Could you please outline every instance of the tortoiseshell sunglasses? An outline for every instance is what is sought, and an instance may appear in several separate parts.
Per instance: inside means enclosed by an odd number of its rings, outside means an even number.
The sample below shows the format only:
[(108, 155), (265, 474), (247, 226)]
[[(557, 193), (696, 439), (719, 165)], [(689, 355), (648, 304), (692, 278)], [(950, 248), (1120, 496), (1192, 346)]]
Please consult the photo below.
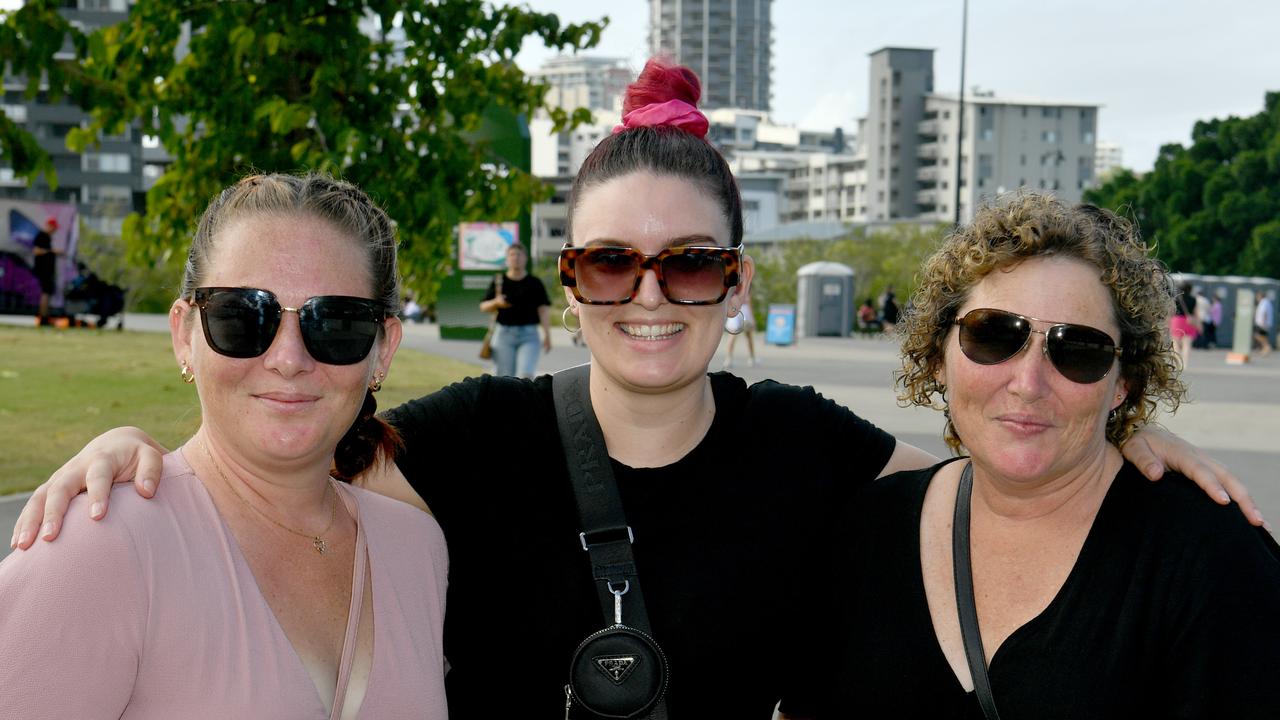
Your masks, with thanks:
[(703, 246), (675, 246), (666, 248), (655, 255), (647, 255), (633, 248), (617, 246), (601, 246), (579, 247), (567, 245), (560, 251), (559, 263), (561, 284), (569, 289), (580, 303), (595, 305), (612, 305), (629, 303), (635, 298), (646, 270), (653, 270), (664, 296), (672, 303), (690, 305), (708, 305), (722, 303), (731, 288), (739, 284), (743, 247)]

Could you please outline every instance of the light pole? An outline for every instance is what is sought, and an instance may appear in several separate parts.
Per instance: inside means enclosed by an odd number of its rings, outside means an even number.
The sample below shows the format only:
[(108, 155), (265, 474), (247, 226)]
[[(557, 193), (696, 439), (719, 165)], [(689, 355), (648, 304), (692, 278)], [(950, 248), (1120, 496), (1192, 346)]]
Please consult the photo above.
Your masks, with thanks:
[(958, 116), (958, 129), (956, 141), (957, 154), (955, 188), (954, 222), (958, 228), (961, 221), (960, 201), (961, 195), (962, 161), (965, 104), (964, 100), (965, 84), (965, 66), (967, 50), (967, 12), (968, 0), (963, 0), (962, 21), (962, 38)]

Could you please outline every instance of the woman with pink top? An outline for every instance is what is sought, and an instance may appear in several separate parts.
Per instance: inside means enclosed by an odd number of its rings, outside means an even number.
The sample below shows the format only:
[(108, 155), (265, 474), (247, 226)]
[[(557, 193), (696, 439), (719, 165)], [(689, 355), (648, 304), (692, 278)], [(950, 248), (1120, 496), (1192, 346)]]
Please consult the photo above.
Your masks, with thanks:
[[(442, 631), (447, 559), (442, 531), (422, 509), (335, 480), (333, 475), (396, 451), (397, 433), (374, 415), (374, 399), (401, 338), (395, 237), (389, 218), (357, 188), (323, 175), (248, 177), (217, 196), (203, 215), (190, 250), (180, 295), (169, 316), (174, 352), (182, 379), (197, 386), (203, 422), (194, 437), (162, 459), (165, 492), (149, 503), (127, 489), (112, 498), (113, 511), (100, 532), (67, 532), (64, 542), (9, 556), (0, 566), (0, 634), (7, 650), (0, 661), (0, 704), (6, 717), (111, 718), (265, 718), (446, 717)], [(88, 509), (67, 519), (70, 525), (88, 524)]]

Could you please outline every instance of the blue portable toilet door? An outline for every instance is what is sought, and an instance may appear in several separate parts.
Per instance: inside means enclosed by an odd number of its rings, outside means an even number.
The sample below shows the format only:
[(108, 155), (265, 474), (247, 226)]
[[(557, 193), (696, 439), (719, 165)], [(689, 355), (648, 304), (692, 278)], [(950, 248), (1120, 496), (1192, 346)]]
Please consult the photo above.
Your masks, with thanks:
[(819, 304), (817, 335), (824, 336), (840, 336), (844, 335), (842, 324), (846, 300), (844, 291), (844, 284), (840, 278), (826, 278), (821, 281), (821, 289)]

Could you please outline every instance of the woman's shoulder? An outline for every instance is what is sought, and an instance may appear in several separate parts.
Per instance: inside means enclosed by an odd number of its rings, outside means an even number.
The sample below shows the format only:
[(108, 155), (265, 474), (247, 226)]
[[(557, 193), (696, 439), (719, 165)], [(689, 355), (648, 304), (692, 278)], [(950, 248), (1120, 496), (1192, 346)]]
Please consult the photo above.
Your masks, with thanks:
[(432, 515), (404, 502), (390, 498), (363, 488), (344, 483), (340, 485), (353, 496), (359, 507), (361, 520), (367, 530), (374, 528), (393, 537), (404, 538), (406, 542), (413, 541), (424, 541), (434, 544), (444, 545), (443, 535), (438, 523)]
[(81, 494), (74, 498), (68, 508), (64, 528), (59, 537), (59, 541), (79, 537), (101, 550), (109, 535), (117, 535), (136, 544), (159, 536), (167, 537), (174, 531), (191, 524), (174, 520), (178, 517), (184, 517), (194, 505), (209, 505), (207, 493), (178, 448), (164, 455), (160, 480), (154, 498), (142, 498), (132, 483), (121, 483), (113, 486), (110, 496), (110, 510), (106, 517), (99, 521), (90, 520), (88, 495)]
[(935, 476), (947, 466), (953, 463), (968, 458), (952, 457), (941, 461), (930, 467), (901, 471), (880, 477), (870, 482), (851, 485), (847, 491), (855, 506), (861, 511), (878, 514), (886, 507), (913, 507), (918, 509)]
[(1127, 522), (1133, 522), (1145, 515), (1144, 532), (1150, 537), (1159, 537), (1161, 543), (1184, 546), (1190, 552), (1207, 558), (1239, 553), (1245, 547), (1280, 564), (1280, 546), (1267, 531), (1249, 524), (1237, 504), (1220, 505), (1207, 496), (1199, 486), (1181, 474), (1169, 472), (1157, 483), (1148, 480), (1127, 460), (1115, 480), (1120, 496), (1134, 499), (1134, 507), (1126, 511), (1135, 513)]

